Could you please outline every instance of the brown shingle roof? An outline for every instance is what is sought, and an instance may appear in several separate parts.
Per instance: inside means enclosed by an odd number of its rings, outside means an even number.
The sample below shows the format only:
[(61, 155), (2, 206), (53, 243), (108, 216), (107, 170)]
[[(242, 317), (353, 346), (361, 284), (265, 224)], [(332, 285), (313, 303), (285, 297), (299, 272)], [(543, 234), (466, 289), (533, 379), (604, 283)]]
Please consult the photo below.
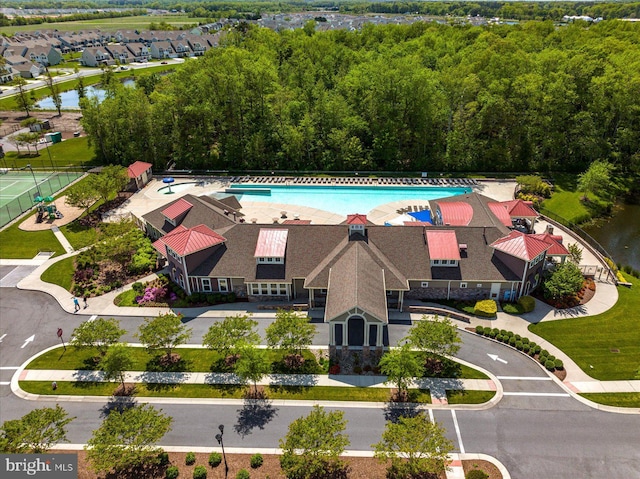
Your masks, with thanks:
[(232, 218), (223, 214), (223, 209), (216, 206), (215, 201), (211, 202), (199, 197), (188, 194), (163, 207), (159, 208), (143, 216), (143, 219), (153, 227), (159, 231), (167, 233), (173, 230), (175, 226), (168, 222), (162, 212), (176, 202), (182, 199), (194, 205), (185, 215), (180, 224), (188, 228), (196, 226), (203, 223), (215, 231), (235, 224)]

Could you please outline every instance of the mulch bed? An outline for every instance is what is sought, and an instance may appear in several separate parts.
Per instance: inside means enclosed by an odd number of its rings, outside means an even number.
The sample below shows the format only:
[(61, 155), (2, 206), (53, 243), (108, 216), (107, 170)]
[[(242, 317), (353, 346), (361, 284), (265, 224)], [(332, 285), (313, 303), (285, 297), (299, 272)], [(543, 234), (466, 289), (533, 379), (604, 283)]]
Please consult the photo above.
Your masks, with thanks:
[[(234, 478), (239, 470), (246, 469), (250, 474), (252, 479), (286, 479), (280, 468), (278, 455), (263, 455), (264, 461), (263, 465), (256, 469), (250, 469), (250, 454), (226, 454), (229, 469), (228, 478)], [(342, 458), (349, 467), (347, 477), (351, 479), (386, 479), (386, 469), (387, 465), (379, 462), (375, 458), (351, 457)], [(207, 467), (207, 479), (224, 479), (225, 475), (224, 462), (214, 469), (208, 465), (208, 453), (196, 453), (196, 463), (190, 466), (185, 465), (185, 459), (186, 453), (169, 453), (170, 464), (177, 466), (179, 470), (179, 478), (193, 478), (193, 470), (198, 464)], [(85, 450), (78, 451), (78, 479), (94, 479), (98, 478), (111, 479), (164, 479), (164, 470), (159, 470), (142, 476), (140, 472), (128, 474), (122, 474), (98, 475), (89, 469)], [(465, 472), (475, 468), (480, 469), (489, 474), (489, 479), (502, 479), (502, 476), (496, 466), (489, 462), (480, 460), (462, 461)], [(443, 472), (437, 479), (445, 479), (447, 475)], [(54, 451), (58, 453), (72, 453), (76, 451)]]

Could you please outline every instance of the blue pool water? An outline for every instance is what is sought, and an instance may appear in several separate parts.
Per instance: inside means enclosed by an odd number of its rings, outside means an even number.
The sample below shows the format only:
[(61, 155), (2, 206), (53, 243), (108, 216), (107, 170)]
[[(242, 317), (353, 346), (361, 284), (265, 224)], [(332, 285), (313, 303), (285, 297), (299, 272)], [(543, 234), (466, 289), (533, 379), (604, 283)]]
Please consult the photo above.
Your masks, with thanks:
[(246, 191), (234, 193), (240, 202), (245, 201), (255, 201), (306, 206), (320, 209), (343, 215), (358, 213), (365, 214), (380, 205), (401, 200), (415, 200), (417, 206), (422, 201), (465, 194), (471, 192), (470, 188), (459, 187), (383, 186), (297, 186), (272, 185), (256, 184), (234, 184), (229, 188)]

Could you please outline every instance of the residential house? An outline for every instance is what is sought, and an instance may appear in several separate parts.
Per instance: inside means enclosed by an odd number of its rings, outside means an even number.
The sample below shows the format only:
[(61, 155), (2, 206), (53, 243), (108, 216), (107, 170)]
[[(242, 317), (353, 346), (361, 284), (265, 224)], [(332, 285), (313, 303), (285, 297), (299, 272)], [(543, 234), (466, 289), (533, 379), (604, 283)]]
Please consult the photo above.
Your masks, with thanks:
[(138, 62), (146, 62), (149, 60), (150, 54), (149, 48), (144, 44), (139, 42), (131, 42), (124, 44), (129, 51), (133, 57), (133, 61)]
[(171, 40), (171, 44), (175, 51), (178, 57), (187, 57), (192, 56), (192, 50), (187, 40), (183, 39), (179, 39), (175, 40)]
[(89, 47), (84, 49), (82, 55), (81, 60), (81, 64), (87, 66), (91, 67), (95, 67), (103, 65), (113, 65), (115, 62), (108, 50), (104, 47)]
[[(138, 223), (155, 239), (154, 246), (167, 261), (172, 279), (189, 294), (196, 292), (232, 292), (251, 301), (305, 302), (310, 309), (324, 309), (324, 321), (330, 324), (330, 345), (364, 347), (385, 345), (389, 309), (403, 310), (406, 300), (452, 299), (473, 300), (489, 298), (512, 301), (532, 291), (538, 284), (549, 250), (561, 247), (550, 232), (544, 238), (526, 234), (507, 227), (488, 205), (494, 201), (484, 196), (473, 193), (430, 202), (431, 209), (464, 224), (434, 225), (424, 222), (418, 226), (374, 226), (361, 214), (348, 215), (345, 223), (338, 225), (315, 225), (293, 220), (279, 225), (262, 225), (243, 222), (239, 203), (232, 197), (219, 200), (188, 195), (141, 217)], [(467, 203), (468, 209), (456, 203)]]
[(175, 58), (177, 55), (170, 42), (166, 41), (157, 41), (152, 43), (151, 42), (150, 51), (151, 57), (157, 59)]
[(108, 45), (104, 47), (111, 56), (115, 61), (121, 64), (126, 64), (130, 62), (133, 57), (132, 53), (127, 49), (125, 45)]
[(36, 46), (28, 48), (23, 55), (24, 56), (32, 61), (40, 64), (44, 66), (52, 66), (57, 65), (63, 61), (62, 53), (57, 48), (50, 46)]
[(8, 82), (13, 81), (18, 72), (10, 65), (5, 64), (5, 65), (0, 66), (0, 85)]
[(32, 78), (36, 78), (44, 72), (44, 68), (41, 65), (30, 62), (15, 64), (11, 66), (15, 71), (19, 73), (22, 77), (27, 79)]

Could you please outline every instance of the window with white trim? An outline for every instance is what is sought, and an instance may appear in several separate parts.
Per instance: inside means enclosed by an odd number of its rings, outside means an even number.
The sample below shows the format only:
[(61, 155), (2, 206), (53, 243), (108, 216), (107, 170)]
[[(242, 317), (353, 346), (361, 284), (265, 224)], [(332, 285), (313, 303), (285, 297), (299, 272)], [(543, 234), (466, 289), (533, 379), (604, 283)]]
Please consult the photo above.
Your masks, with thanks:
[(181, 273), (179, 277), (179, 283), (182, 288), (184, 288), (185, 287), (184, 278), (183, 274)]
[(440, 265), (440, 260), (432, 260), (432, 264), (435, 265)]
[(287, 284), (273, 283), (249, 283), (249, 290), (251, 295), (261, 295), (282, 296), (287, 295)]
[(458, 261), (457, 263), (457, 260), (449, 260), (449, 264), (450, 266), (454, 266), (457, 265)]
[(257, 257), (256, 260), (257, 264), (283, 264), (284, 262), (284, 257)]
[(322, 288), (321, 290), (320, 288), (320, 294), (324, 294), (326, 295), (328, 291), (326, 288)]
[(181, 261), (181, 256), (179, 255), (174, 251), (171, 248), (167, 247), (168, 254), (174, 258), (180, 261)]
[(218, 287), (220, 292), (228, 292), (229, 290), (228, 286), (228, 282), (226, 278), (221, 278), (223, 279), (218, 279)]
[(210, 278), (202, 278), (202, 291), (205, 292), (211, 292), (212, 290), (211, 282)]
[(424, 288), (428, 288), (429, 286), (429, 282), (421, 282), (421, 287)]
[(531, 259), (530, 266), (533, 266), (540, 262), (543, 258), (544, 257), (544, 253), (543, 253), (539, 255), (532, 260)]
[(436, 259), (432, 259), (431, 262), (431, 266), (452, 267), (454, 267), (458, 265), (458, 260), (453, 260), (441, 259), (443, 260)]
[(460, 286), (458, 286), (462, 289), (463, 289), (467, 288), (467, 284), (465, 281), (464, 283), (460, 283)]

